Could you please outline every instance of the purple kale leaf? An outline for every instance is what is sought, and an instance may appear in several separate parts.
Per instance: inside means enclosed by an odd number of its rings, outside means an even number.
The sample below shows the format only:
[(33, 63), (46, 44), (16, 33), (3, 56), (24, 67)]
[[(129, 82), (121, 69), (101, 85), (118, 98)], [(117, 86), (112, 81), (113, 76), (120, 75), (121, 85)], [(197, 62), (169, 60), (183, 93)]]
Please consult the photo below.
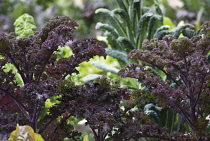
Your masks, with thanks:
[[(36, 133), (39, 129), (45, 130), (46, 126), (43, 128), (41, 124), (38, 124), (39, 120), (38, 119), (41, 111), (44, 107), (45, 101), (49, 98), (56, 95), (61, 95), (60, 83), (67, 83), (64, 78), (68, 75), (70, 75), (74, 72), (77, 72), (76, 68), (82, 61), (87, 61), (95, 55), (106, 56), (105, 51), (94, 38), (88, 38), (75, 41), (73, 39), (73, 33), (76, 27), (78, 26), (76, 22), (70, 18), (65, 16), (52, 18), (40, 31), (35, 32), (35, 34), (25, 38), (16, 39), (13, 33), (9, 34), (4, 33), (0, 33), (0, 53), (1, 57), (0, 62), (0, 109), (1, 113), (0, 118), (0, 133), (4, 131), (10, 132), (15, 129), (17, 123), (30, 125)], [(68, 58), (63, 58), (57, 59), (55, 51), (57, 51), (59, 46), (64, 46), (67, 41), (73, 41), (72, 51), (74, 54)], [(54, 120), (64, 112), (57, 109), (59, 112), (54, 116), (46, 115), (46, 119)], [(17, 73), (11, 70), (8, 72), (4, 66), (10, 64), (16, 69)], [(16, 79), (16, 73), (20, 76), (23, 86), (19, 85)], [(7, 117), (8, 121), (5, 121), (5, 117)]]
[[(100, 141), (104, 140), (107, 136), (107, 135), (111, 133), (115, 126), (116, 128), (118, 124), (118, 123), (122, 117), (121, 116), (120, 102), (122, 98), (127, 96), (131, 93), (124, 88), (119, 88), (119, 86), (118, 82), (112, 81), (104, 77), (95, 80), (94, 82), (90, 83), (86, 83), (82, 85), (78, 86), (72, 86), (69, 82), (69, 84), (66, 83), (60, 84), (63, 95), (60, 99), (61, 103), (56, 106), (60, 109), (63, 109), (66, 113), (70, 113), (73, 116), (80, 118), (83, 118), (87, 120), (86, 125), (87, 125), (91, 128), (94, 135), (96, 141)], [(51, 113), (56, 113), (55, 109), (51, 109)]]
[[(167, 36), (162, 39), (164, 40), (151, 39), (153, 40), (144, 40), (143, 45), (147, 50), (133, 50), (129, 53), (128, 57), (134, 59), (144, 62), (140, 64), (128, 64), (125, 68), (120, 70), (119, 73), (122, 77), (130, 77), (138, 79), (152, 94), (156, 96), (158, 104), (164, 107), (168, 107), (172, 108), (175, 112), (180, 114), (184, 120), (194, 133), (192, 140), (196, 136), (197, 140), (201, 139), (208, 140), (207, 134), (205, 131), (207, 127), (208, 121), (204, 119), (210, 114), (209, 106), (210, 92), (209, 88), (210, 72), (210, 65), (208, 59), (208, 54), (210, 50), (210, 22), (205, 22), (201, 27), (203, 30), (203, 37), (195, 36), (190, 39), (183, 37), (178, 39), (174, 39), (174, 37)], [(159, 76), (148, 70), (149, 69), (141, 64), (143, 64), (155, 68), (162, 71), (166, 75), (167, 80), (165, 81)]]

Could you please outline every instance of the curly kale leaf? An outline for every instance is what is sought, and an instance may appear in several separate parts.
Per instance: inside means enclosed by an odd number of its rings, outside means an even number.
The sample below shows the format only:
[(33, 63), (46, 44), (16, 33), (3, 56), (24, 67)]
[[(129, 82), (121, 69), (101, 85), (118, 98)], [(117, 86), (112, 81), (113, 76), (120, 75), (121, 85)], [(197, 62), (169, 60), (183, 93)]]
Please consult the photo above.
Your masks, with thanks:
[(171, 107), (174, 111), (180, 114), (187, 124), (198, 137), (202, 137), (206, 136), (205, 130), (208, 122), (204, 119), (209, 113), (209, 105), (205, 103), (209, 103), (209, 86), (210, 70), (209, 72), (210, 65), (208, 61), (208, 57), (210, 49), (209, 31), (209, 22), (207, 22), (202, 25), (204, 35), (202, 38), (198, 36), (195, 36), (190, 39), (183, 37), (176, 39), (174, 37), (168, 36), (164, 37), (163, 40), (151, 39), (153, 40), (144, 40), (143, 46), (148, 50), (132, 50), (127, 57), (135, 59), (140, 60), (145, 63), (154, 68), (161, 70), (166, 76), (166, 82), (160, 77), (150, 71), (145, 67), (140, 64), (131, 64), (120, 70), (118, 74), (124, 77), (130, 77), (138, 79), (140, 83), (141, 83), (157, 97), (157, 101), (159, 105)]
[[(72, 74), (73, 72), (77, 72), (76, 67), (82, 62), (88, 60), (95, 55), (106, 56), (105, 51), (98, 43), (96, 39), (92, 38), (82, 39), (74, 42), (72, 48), (74, 54), (72, 56), (65, 58), (57, 58), (56, 52), (58, 47), (62, 47), (69, 41), (73, 41), (73, 33), (76, 27), (78, 26), (76, 22), (67, 16), (59, 16), (51, 19), (42, 29), (27, 37), (17, 39), (13, 33), (9, 34), (3, 33), (0, 34), (0, 55), (2, 56), (0, 60), (0, 107), (2, 114), (8, 117), (12, 115), (21, 117), (13, 121), (9, 120), (5, 123), (4, 117), (0, 116), (0, 124), (1, 125), (0, 131), (6, 131), (11, 132), (13, 128), (7, 123), (26, 124), (31, 126), (35, 132), (43, 128), (38, 119), (47, 99), (53, 96), (62, 94), (60, 88), (60, 83), (64, 81), (65, 77)], [(21, 88), (17, 81), (14, 72), (6, 67), (4, 66), (8, 64), (13, 65), (16, 70), (16, 72), (20, 77), (22, 81)], [(50, 121), (54, 121), (59, 116), (64, 113), (61, 109), (56, 116), (47, 116), (42, 118), (46, 119), (50, 119)], [(5, 130), (8, 126), (8, 130)]]
[[(73, 116), (81, 118), (85, 118), (87, 120), (86, 125), (88, 125), (92, 130), (96, 140), (103, 139), (103, 141), (108, 134), (109, 133), (111, 133), (112, 129), (117, 126), (118, 122), (119, 121), (121, 117), (120, 100), (131, 94), (124, 88), (119, 88), (119, 84), (117, 82), (111, 81), (103, 77), (95, 80), (94, 82), (90, 83), (86, 83), (82, 85), (78, 86), (72, 86), (69, 82), (69, 84), (66, 83), (60, 84), (63, 95), (60, 99), (61, 102), (62, 103), (58, 104), (59, 109), (62, 109), (68, 113), (71, 113)], [(51, 109), (53, 114), (58, 112), (54, 110), (56, 109)]]

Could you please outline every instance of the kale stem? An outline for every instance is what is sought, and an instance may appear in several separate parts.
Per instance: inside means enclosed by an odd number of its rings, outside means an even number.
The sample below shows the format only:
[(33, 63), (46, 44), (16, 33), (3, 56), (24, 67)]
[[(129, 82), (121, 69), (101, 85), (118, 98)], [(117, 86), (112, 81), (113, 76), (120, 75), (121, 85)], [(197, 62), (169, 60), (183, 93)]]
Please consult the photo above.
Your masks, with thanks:
[(179, 81), (177, 81), (168, 73), (163, 69), (162, 69), (159, 67), (155, 65), (152, 66), (154, 66), (160, 70), (166, 74), (164, 75), (166, 75), (175, 83), (176, 83), (177, 86), (179, 86), (181, 85), (177, 82)]
[(91, 128), (94, 134), (95, 141), (100, 141), (96, 132), (93, 128)]
[(201, 93), (201, 92), (203, 88), (203, 86), (202, 88), (204, 81), (205, 83), (205, 78), (204, 80), (205, 76), (203, 76), (200, 88), (198, 95), (194, 104), (192, 107), (193, 108), (195, 108), (199, 100)]
[(30, 117), (28, 113), (28, 111), (24, 105), (15, 97), (11, 94), (4, 90), (5, 89), (0, 88), (1, 91), (5, 93), (9, 96), (10, 96), (20, 109), (23, 114), (24, 114), (27, 119), (30, 119)]
[[(195, 130), (194, 124), (192, 122), (186, 114), (186, 111), (183, 110), (182, 107), (181, 108), (179, 104), (176, 104), (177, 106), (181, 111), (180, 113), (182, 116), (186, 121), (193, 131)], [(190, 114), (191, 114), (191, 113), (190, 112)]]
[(38, 103), (37, 101), (36, 104), (34, 108), (33, 114), (32, 121), (31, 120), (33, 127), (35, 133), (37, 129), (37, 119), (36, 121), (37, 117), (36, 118), (37, 114), (35, 113), (37, 113)]
[(50, 123), (56, 119), (57, 118), (53, 118), (51, 119), (45, 124), (44, 125), (38, 132), (40, 134), (45, 130)]

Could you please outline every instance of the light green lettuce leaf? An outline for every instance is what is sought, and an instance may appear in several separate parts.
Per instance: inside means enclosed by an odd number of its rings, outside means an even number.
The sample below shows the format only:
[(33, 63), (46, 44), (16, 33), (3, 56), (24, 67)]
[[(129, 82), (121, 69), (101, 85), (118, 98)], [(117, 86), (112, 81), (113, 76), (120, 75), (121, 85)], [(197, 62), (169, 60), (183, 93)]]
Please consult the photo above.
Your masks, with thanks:
[(14, 24), (15, 28), (15, 33), (18, 35), (17, 38), (28, 37), (29, 35), (33, 35), (34, 33), (33, 29), (37, 28), (36, 27), (34, 20), (34, 18), (30, 15), (26, 13), (22, 15), (18, 18), (16, 20)]

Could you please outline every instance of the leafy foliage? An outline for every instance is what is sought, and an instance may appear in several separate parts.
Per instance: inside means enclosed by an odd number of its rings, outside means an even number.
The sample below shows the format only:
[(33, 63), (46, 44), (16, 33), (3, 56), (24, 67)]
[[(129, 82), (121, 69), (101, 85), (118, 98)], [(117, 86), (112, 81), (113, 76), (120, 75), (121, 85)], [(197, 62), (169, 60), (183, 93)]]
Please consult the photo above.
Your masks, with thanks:
[[(95, 55), (106, 56), (105, 51), (98, 43), (96, 39), (92, 38), (87, 38), (75, 41), (74, 40), (71, 48), (73, 53), (74, 54), (66, 58), (61, 58), (57, 59), (56, 50), (57, 52), (59, 46), (63, 47), (68, 40), (73, 40), (73, 33), (76, 27), (78, 26), (76, 22), (70, 18), (65, 16), (62, 16), (53, 18), (43, 27), (41, 31), (37, 32), (33, 35), (23, 38), (16, 38), (13, 33), (8, 34), (4, 33), (0, 33), (0, 55), (3, 57), (0, 60), (0, 108), (1, 112), (0, 119), (0, 133), (8, 133), (15, 129), (17, 122), (21, 125), (29, 125), (37, 132), (41, 133), (46, 130), (50, 130), (53, 128), (47, 128), (51, 123), (59, 127), (65, 123), (65, 119), (63, 122), (57, 122), (58, 117), (65, 113), (65, 111), (61, 111), (55, 114), (46, 115), (41, 119), (39, 119), (40, 113), (44, 108), (46, 100), (53, 96), (62, 96), (62, 89), (61, 84), (66, 82), (65, 77), (74, 73), (78, 73), (76, 68), (82, 61), (87, 61)], [(6, 71), (4, 66), (9, 63), (14, 66), (22, 81), (22, 86), (19, 85), (16, 80), (15, 75), (12, 70)], [(60, 139), (66, 137), (69, 132), (61, 134)], [(52, 108), (56, 109), (56, 105)], [(46, 122), (46, 126), (42, 124)], [(63, 119), (68, 118), (69, 115)], [(60, 131), (62, 128), (59, 128)]]
[[(178, 39), (181, 34), (190, 38), (196, 34), (194, 31), (194, 26), (190, 24), (184, 24), (176, 27), (172, 29), (167, 25), (163, 25), (163, 20), (164, 18), (161, 9), (156, 1), (152, 1), (153, 6), (149, 7), (144, 7), (146, 1), (142, 0), (129, 0), (131, 1), (123, 0), (117, 0), (118, 8), (113, 10), (109, 10), (104, 8), (100, 8), (95, 11), (96, 14), (101, 14), (105, 16), (109, 19), (109, 24), (101, 23), (102, 22), (97, 23), (96, 28), (105, 31), (104, 35), (108, 43), (108, 48), (106, 48), (106, 53), (110, 56), (117, 59), (119, 65), (118, 69), (123, 67), (128, 64), (135, 62), (136, 61), (132, 59), (128, 60), (127, 56), (130, 51), (134, 49), (146, 49), (142, 45), (144, 39), (151, 39), (156, 38), (161, 39), (165, 36), (171, 35)], [(121, 78), (123, 85), (127, 85), (127, 87), (137, 88), (140, 86), (132, 79), (123, 79)], [(103, 67), (100, 67), (102, 63), (98, 61), (99, 62), (94, 62), (94, 66), (106, 72), (113, 72), (113, 67), (107, 65), (103, 65)], [(157, 70), (153, 69), (155, 72), (159, 73)], [(125, 80), (128, 82), (129, 83), (125, 83)]]
[[(106, 24), (98, 23), (97, 27), (106, 30), (107, 39), (112, 48), (108, 48), (105, 50), (97, 40), (93, 38), (89, 38), (73, 41), (73, 32), (78, 25), (70, 17), (55, 17), (48, 22), (41, 31), (35, 32), (32, 30), (36, 27), (31, 16), (25, 15), (16, 21), (16, 35), (13, 33), (8, 34), (4, 33), (0, 33), (0, 140), (6, 140), (7, 136), (13, 131), (9, 140), (17, 140), (20, 135), (20, 129), (26, 134), (20, 138), (31, 138), (36, 137), (42, 140), (62, 140), (66, 137), (70, 140), (81, 140), (81, 133), (74, 131), (74, 127), (69, 122), (72, 118), (87, 119), (86, 125), (89, 126), (96, 141), (111, 140), (119, 141), (126, 140), (210, 140), (209, 131), (209, 124), (205, 117), (210, 116), (209, 105), (209, 81), (209, 60), (210, 22), (206, 22), (202, 27), (203, 36), (195, 36), (194, 27), (189, 24), (179, 26), (170, 31), (168, 26), (162, 26), (162, 14), (157, 4), (152, 8), (143, 7), (143, 0), (117, 0), (119, 8), (111, 11), (107, 9), (100, 9), (95, 12), (105, 14), (110, 20), (111, 24)], [(74, 85), (75, 74), (81, 70), (87, 74), (87, 68), (76, 69), (81, 62), (87, 61), (95, 55), (99, 55), (105, 57), (106, 53), (113, 57), (118, 59), (121, 66), (127, 65), (124, 69), (120, 70), (99, 62), (92, 62), (92, 64), (116, 75), (118, 71), (120, 76), (135, 78), (141, 83), (140, 89), (129, 91), (128, 88), (122, 88), (118, 80), (110, 80), (100, 75), (94, 75), (94, 80), (86, 77), (87, 83), (80, 85)], [(72, 41), (70, 47), (65, 46), (67, 41)], [(19, 126), (15, 129), (17, 123), (30, 126)], [(178, 38), (181, 32), (186, 37)], [(136, 81), (129, 81), (136, 86)], [(86, 14), (92, 14), (90, 9)], [(125, 57), (130, 52), (128, 56), (130, 60)], [(144, 38), (148, 39), (143, 42)], [(151, 39), (155, 37), (159, 39)], [(88, 139), (86, 135), (84, 139)], [(43, 139), (39, 136), (42, 135)]]
[(195, 35), (194, 30), (194, 26), (190, 24), (184, 24), (173, 29), (169, 31), (170, 27), (167, 25), (163, 25), (163, 14), (158, 4), (155, 0), (152, 7), (143, 7), (146, 1), (142, 0), (129, 0), (131, 1), (123, 0), (117, 0), (119, 7), (113, 10), (109, 10), (104, 8), (100, 8), (95, 11), (96, 14), (100, 13), (109, 18), (109, 24), (97, 23), (96, 28), (105, 31), (105, 35), (111, 48), (108, 48), (106, 51), (107, 54), (113, 57), (118, 59), (122, 66), (133, 61), (126, 60), (124, 54), (128, 54), (131, 50), (136, 49), (143, 49), (142, 43), (144, 39), (151, 39), (156, 38), (160, 39), (167, 35), (171, 35), (178, 38), (181, 33), (188, 37)]
[[(59, 107), (59, 111), (63, 110), (67, 112), (72, 114), (74, 116), (80, 118), (84, 118), (87, 120), (86, 125), (90, 125), (89, 126), (92, 130), (96, 141), (100, 141), (104, 140), (107, 136), (118, 123), (118, 122), (121, 117), (120, 100), (123, 99), (127, 99), (130, 95), (126, 88), (119, 88), (119, 84), (118, 81), (112, 81), (104, 77), (95, 80), (91, 83), (85, 83), (85, 84), (73, 87), (72, 86), (71, 84), (63, 83), (61, 92), (63, 93), (63, 97), (59, 99), (62, 102), (56, 106)], [(55, 111), (51, 111), (51, 113), (55, 113)]]
[(154, 38), (162, 39), (163, 37), (167, 35), (168, 36), (174, 36), (175, 38), (179, 38), (179, 37), (181, 34), (189, 38), (193, 37), (194, 36), (199, 34), (199, 30), (198, 33), (195, 33), (195, 27), (193, 25), (189, 24), (183, 24), (181, 25), (180, 25), (176, 27), (171, 30), (169, 30), (170, 28), (170, 26), (166, 25), (164, 25), (157, 29), (156, 32), (153, 37)]
[(16, 130), (12, 132), (9, 139), (7, 140), (10, 141), (15, 141), (19, 140), (30, 141), (44, 141), (40, 134), (34, 133), (34, 130), (29, 126), (21, 126), (17, 125)]
[[(143, 46), (148, 50), (132, 50), (127, 57), (140, 60), (148, 65), (149, 65), (162, 71), (167, 76), (167, 80), (165, 81), (150, 71), (147, 70), (145, 66), (136, 63), (128, 65), (123, 69), (119, 71), (119, 75), (126, 77), (130, 77), (135, 78), (145, 86), (153, 95), (157, 97), (156, 103), (163, 107), (169, 107), (173, 109), (176, 113), (179, 113), (189, 127), (190, 127), (194, 134), (191, 138), (191, 140), (209, 140), (209, 136), (206, 132), (208, 121), (205, 119), (208, 114), (209, 116), (209, 105), (205, 103), (209, 103), (209, 75), (210, 77), (209, 68), (208, 55), (210, 48), (209, 49), (210, 22), (206, 22), (202, 25), (203, 33), (203, 37), (195, 36), (190, 39), (186, 37), (182, 37), (177, 39), (171, 36), (164, 37), (163, 40), (154, 39), (150, 40), (144, 40)], [(170, 84), (174, 83), (174, 86)]]
[(110, 22), (110, 24), (97, 23), (96, 28), (97, 29), (105, 30), (105, 36), (107, 36), (107, 38), (108, 42), (113, 50), (116, 54), (111, 53), (110, 48), (107, 52), (107, 54), (113, 57), (115, 57), (119, 60), (123, 62), (123, 64), (128, 63), (122, 55), (124, 52), (126, 55), (133, 49), (143, 48), (142, 47), (142, 43), (144, 39), (151, 39), (155, 33), (157, 28), (158, 28), (163, 25), (163, 20), (162, 13), (158, 5), (159, 4), (155, 4), (155, 7), (153, 11), (152, 11), (145, 7), (143, 7), (143, 0), (133, 0), (129, 1), (125, 0), (118, 0), (117, 3), (118, 1), (119, 8), (110, 11), (110, 10), (102, 8), (96, 10), (95, 13), (101, 13), (109, 18)]
[(18, 38), (27, 37), (30, 35), (33, 35), (34, 34), (33, 29), (35, 29), (36, 28), (33, 17), (26, 13), (24, 14), (18, 18), (16, 20), (14, 24), (15, 26), (15, 33), (20, 36), (16, 37)]

